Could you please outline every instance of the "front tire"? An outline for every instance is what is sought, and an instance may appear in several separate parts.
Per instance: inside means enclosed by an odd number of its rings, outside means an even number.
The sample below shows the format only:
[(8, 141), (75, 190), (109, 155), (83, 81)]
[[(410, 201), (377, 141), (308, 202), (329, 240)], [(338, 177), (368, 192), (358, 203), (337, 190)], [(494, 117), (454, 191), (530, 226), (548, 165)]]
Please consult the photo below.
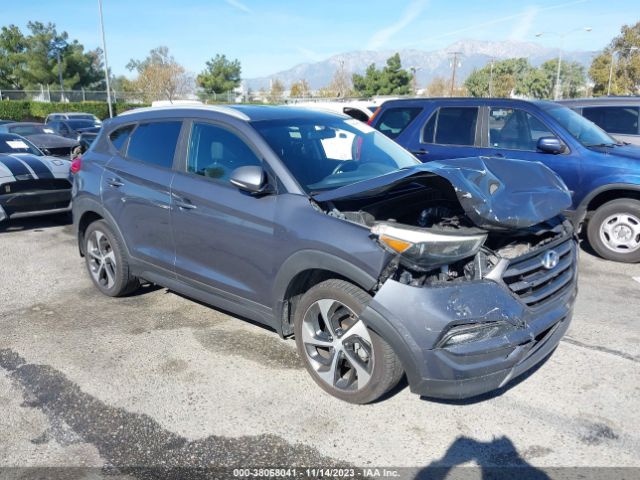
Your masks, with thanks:
[(139, 286), (139, 280), (130, 274), (128, 257), (125, 250), (109, 225), (102, 219), (91, 224), (87, 229), (84, 235), (84, 252), (87, 269), (94, 284), (104, 295), (115, 297), (124, 296), (136, 290)]
[(601, 256), (606, 259), (620, 262), (633, 263), (640, 262), (640, 201), (632, 199), (618, 199), (606, 203), (597, 209), (588, 222), (587, 235), (592, 248)]
[(317, 284), (304, 294), (296, 309), (294, 317), (294, 329), (297, 348), (309, 373), (317, 384), (328, 393), (342, 400), (352, 403), (363, 404), (375, 401), (396, 385), (402, 376), (403, 370), (400, 361), (387, 342), (364, 324), (359, 317), (371, 299), (366, 292), (352, 284), (342, 280), (332, 279)]

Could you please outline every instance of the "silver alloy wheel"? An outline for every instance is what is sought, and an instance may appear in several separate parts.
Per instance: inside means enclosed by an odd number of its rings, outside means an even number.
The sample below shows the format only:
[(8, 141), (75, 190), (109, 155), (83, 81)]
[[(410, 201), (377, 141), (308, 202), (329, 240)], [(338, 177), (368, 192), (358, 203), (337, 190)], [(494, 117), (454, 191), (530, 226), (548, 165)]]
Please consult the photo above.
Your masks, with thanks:
[(99, 230), (95, 230), (91, 234), (87, 241), (86, 253), (89, 257), (89, 269), (92, 276), (97, 283), (108, 289), (112, 288), (115, 283), (116, 269), (117, 266), (115, 254), (106, 235)]
[(608, 216), (600, 225), (600, 239), (607, 248), (618, 253), (630, 253), (635, 251), (640, 248), (640, 219), (634, 215), (623, 213)]
[(370, 336), (365, 325), (353, 311), (339, 301), (331, 299), (321, 299), (312, 304), (305, 313), (302, 323), (302, 340), (307, 358), (313, 368), (320, 378), (331, 387), (346, 391), (356, 391), (364, 388), (370, 380), (374, 363), (374, 355)]

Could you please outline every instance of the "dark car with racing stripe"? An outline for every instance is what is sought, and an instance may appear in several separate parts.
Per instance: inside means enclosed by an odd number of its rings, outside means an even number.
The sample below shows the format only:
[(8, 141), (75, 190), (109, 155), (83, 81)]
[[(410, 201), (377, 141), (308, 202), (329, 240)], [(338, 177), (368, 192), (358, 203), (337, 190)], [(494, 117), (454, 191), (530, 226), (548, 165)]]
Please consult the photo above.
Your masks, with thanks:
[(71, 183), (69, 179), (71, 164), (69, 160), (47, 156), (27, 139), (14, 134), (0, 133), (0, 222), (10, 219), (66, 212), (71, 209)]
[(0, 125), (0, 133), (12, 133), (26, 138), (47, 155), (69, 159), (73, 150), (78, 144), (78, 140), (66, 138), (56, 134), (53, 129), (43, 124), (32, 122), (14, 122)]

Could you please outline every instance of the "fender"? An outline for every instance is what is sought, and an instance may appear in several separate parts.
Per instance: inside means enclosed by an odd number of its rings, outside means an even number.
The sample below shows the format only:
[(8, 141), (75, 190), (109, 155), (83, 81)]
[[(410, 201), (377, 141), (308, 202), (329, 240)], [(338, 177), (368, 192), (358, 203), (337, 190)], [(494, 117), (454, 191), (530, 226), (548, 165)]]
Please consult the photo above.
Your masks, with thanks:
[(292, 279), (298, 274), (306, 270), (315, 269), (321, 269), (330, 271), (340, 275), (353, 282), (362, 288), (368, 291), (372, 290), (379, 280), (369, 273), (354, 265), (350, 262), (340, 257), (324, 252), (316, 250), (307, 249), (297, 251), (285, 260), (275, 277), (272, 290), (272, 296), (274, 307), (274, 314), (275, 318), (281, 318), (286, 291)]
[[(633, 180), (637, 180), (638, 184), (630, 183), (613, 182), (604, 184), (590, 191), (582, 200), (575, 211), (575, 219), (574, 223), (577, 225), (583, 222), (586, 216), (588, 204), (598, 195), (607, 191), (616, 190), (630, 190), (640, 192), (640, 178), (633, 178)], [(598, 182), (601, 183), (608, 181), (605, 179)], [(628, 177), (624, 178), (628, 180)]]
[(109, 211), (105, 209), (99, 201), (89, 197), (76, 197), (73, 201), (73, 210), (74, 228), (78, 242), (78, 246), (80, 250), (81, 255), (83, 255), (79, 229), (79, 220), (85, 212), (91, 211), (101, 216), (109, 225), (119, 237), (120, 241), (125, 248), (127, 255), (131, 257), (129, 249), (124, 237), (117, 223)]

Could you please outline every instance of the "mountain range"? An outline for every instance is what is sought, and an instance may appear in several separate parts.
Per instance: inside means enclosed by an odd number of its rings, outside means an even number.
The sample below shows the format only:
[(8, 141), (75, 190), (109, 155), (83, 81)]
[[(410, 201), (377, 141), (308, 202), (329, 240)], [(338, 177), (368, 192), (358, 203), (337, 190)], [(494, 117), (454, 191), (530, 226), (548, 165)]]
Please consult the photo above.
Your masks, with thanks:
[[(459, 66), (456, 74), (458, 82), (462, 82), (475, 68), (481, 68), (489, 62), (491, 57), (497, 60), (521, 57), (528, 58), (532, 65), (537, 66), (558, 56), (559, 49), (545, 47), (533, 42), (461, 40), (442, 49), (430, 51), (410, 49), (379, 51), (355, 51), (334, 55), (322, 61), (311, 63), (301, 63), (289, 69), (266, 76), (244, 80), (245, 87), (253, 90), (268, 89), (272, 80), (279, 79), (288, 88), (293, 83), (305, 78), (313, 90), (327, 86), (342, 63), (347, 72), (362, 74), (371, 63), (376, 64), (377, 68), (382, 68), (389, 57), (398, 52), (401, 58), (403, 67), (407, 69), (415, 66), (418, 88), (424, 88), (436, 75), (450, 79), (453, 52), (459, 52)], [(563, 60), (575, 61), (588, 68), (595, 52), (583, 51), (562, 51)]]

